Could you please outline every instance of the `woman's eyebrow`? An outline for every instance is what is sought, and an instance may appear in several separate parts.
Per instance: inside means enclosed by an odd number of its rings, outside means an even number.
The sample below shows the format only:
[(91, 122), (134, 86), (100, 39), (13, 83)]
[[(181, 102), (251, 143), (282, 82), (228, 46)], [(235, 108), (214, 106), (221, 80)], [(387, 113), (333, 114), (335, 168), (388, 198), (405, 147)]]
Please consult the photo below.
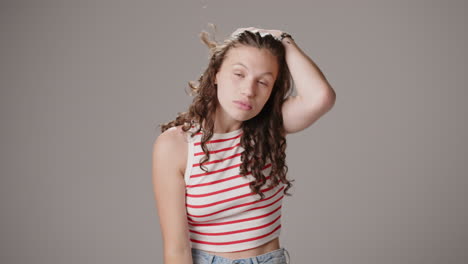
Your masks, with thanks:
[[(235, 65), (240, 65), (248, 69), (248, 67), (243, 64), (239, 62), (236, 63), (230, 64), (234, 66)], [(271, 72), (266, 72), (259, 75), (267, 75), (267, 74), (272, 76), (273, 78), (273, 73)]]

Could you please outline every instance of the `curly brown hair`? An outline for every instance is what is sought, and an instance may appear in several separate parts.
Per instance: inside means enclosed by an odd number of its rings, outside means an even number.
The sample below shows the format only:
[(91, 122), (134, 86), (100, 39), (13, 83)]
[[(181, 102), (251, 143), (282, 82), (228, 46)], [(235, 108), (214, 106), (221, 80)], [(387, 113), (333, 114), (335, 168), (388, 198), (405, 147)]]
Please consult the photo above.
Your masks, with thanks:
[(191, 93), (194, 98), (187, 112), (180, 112), (175, 120), (160, 125), (162, 132), (172, 127), (182, 125), (182, 131), (187, 132), (195, 124), (201, 124), (196, 131), (192, 132), (191, 137), (203, 130), (201, 141), (201, 147), (205, 155), (200, 163), (200, 168), (207, 172), (204, 163), (208, 161), (210, 155), (205, 143), (213, 137), (214, 121), (214, 116), (217, 104), (217, 86), (214, 82), (216, 74), (219, 70), (227, 53), (230, 49), (239, 45), (244, 45), (268, 50), (277, 58), (279, 67), (278, 75), (269, 98), (260, 113), (256, 116), (242, 123), (242, 130), (241, 145), (244, 149), (241, 158), (240, 174), (245, 177), (250, 170), (255, 179), (249, 183), (252, 192), (260, 195), (260, 200), (264, 199), (264, 195), (260, 190), (262, 186), (266, 184), (266, 178), (262, 171), (269, 160), (271, 164), (271, 181), (269, 187), (277, 186), (281, 182), (287, 185), (283, 193), (290, 196), (287, 190), (292, 187), (291, 181), (286, 178), (288, 168), (285, 161), (286, 139), (281, 108), (285, 100), (292, 92), (291, 77), (285, 58), (285, 49), (282, 43), (269, 34), (262, 36), (258, 32), (244, 31), (234, 36), (228, 37), (222, 44), (209, 40), (207, 32), (203, 31), (199, 34), (201, 39), (210, 49), (211, 57), (207, 68), (198, 80), (199, 85), (189, 82)]

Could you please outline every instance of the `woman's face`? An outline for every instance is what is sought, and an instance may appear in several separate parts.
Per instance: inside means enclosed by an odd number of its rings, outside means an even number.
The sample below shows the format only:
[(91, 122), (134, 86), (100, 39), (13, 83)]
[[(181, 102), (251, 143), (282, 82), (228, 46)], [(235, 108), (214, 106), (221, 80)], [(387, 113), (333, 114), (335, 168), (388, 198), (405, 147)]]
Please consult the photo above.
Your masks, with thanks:
[(218, 90), (217, 96), (219, 104), (217, 108), (217, 116), (226, 122), (246, 121), (254, 117), (260, 112), (267, 101), (271, 93), (278, 74), (278, 64), (277, 59), (271, 52), (266, 49), (260, 49), (248, 46), (240, 45), (229, 50), (216, 76), (215, 84), (217, 82)]

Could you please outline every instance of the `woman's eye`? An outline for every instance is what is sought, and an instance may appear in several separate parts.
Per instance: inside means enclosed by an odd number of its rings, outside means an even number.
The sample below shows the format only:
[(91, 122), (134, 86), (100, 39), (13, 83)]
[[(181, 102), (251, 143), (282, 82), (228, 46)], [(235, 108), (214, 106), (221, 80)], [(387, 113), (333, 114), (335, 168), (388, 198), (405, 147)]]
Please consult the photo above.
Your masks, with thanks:
[[(242, 78), (244, 77), (244, 75), (239, 73), (234, 73), (234, 75)], [(268, 86), (268, 84), (264, 82), (259, 81), (258, 83), (259, 83), (264, 86)]]

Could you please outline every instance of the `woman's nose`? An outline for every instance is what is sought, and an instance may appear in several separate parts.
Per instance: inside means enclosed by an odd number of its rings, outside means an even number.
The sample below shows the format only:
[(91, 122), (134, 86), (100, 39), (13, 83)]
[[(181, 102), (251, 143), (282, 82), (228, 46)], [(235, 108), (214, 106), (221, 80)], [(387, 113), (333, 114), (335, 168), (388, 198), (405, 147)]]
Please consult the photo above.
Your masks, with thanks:
[(249, 81), (245, 83), (241, 92), (244, 95), (250, 97), (255, 95), (256, 83), (255, 81)]

